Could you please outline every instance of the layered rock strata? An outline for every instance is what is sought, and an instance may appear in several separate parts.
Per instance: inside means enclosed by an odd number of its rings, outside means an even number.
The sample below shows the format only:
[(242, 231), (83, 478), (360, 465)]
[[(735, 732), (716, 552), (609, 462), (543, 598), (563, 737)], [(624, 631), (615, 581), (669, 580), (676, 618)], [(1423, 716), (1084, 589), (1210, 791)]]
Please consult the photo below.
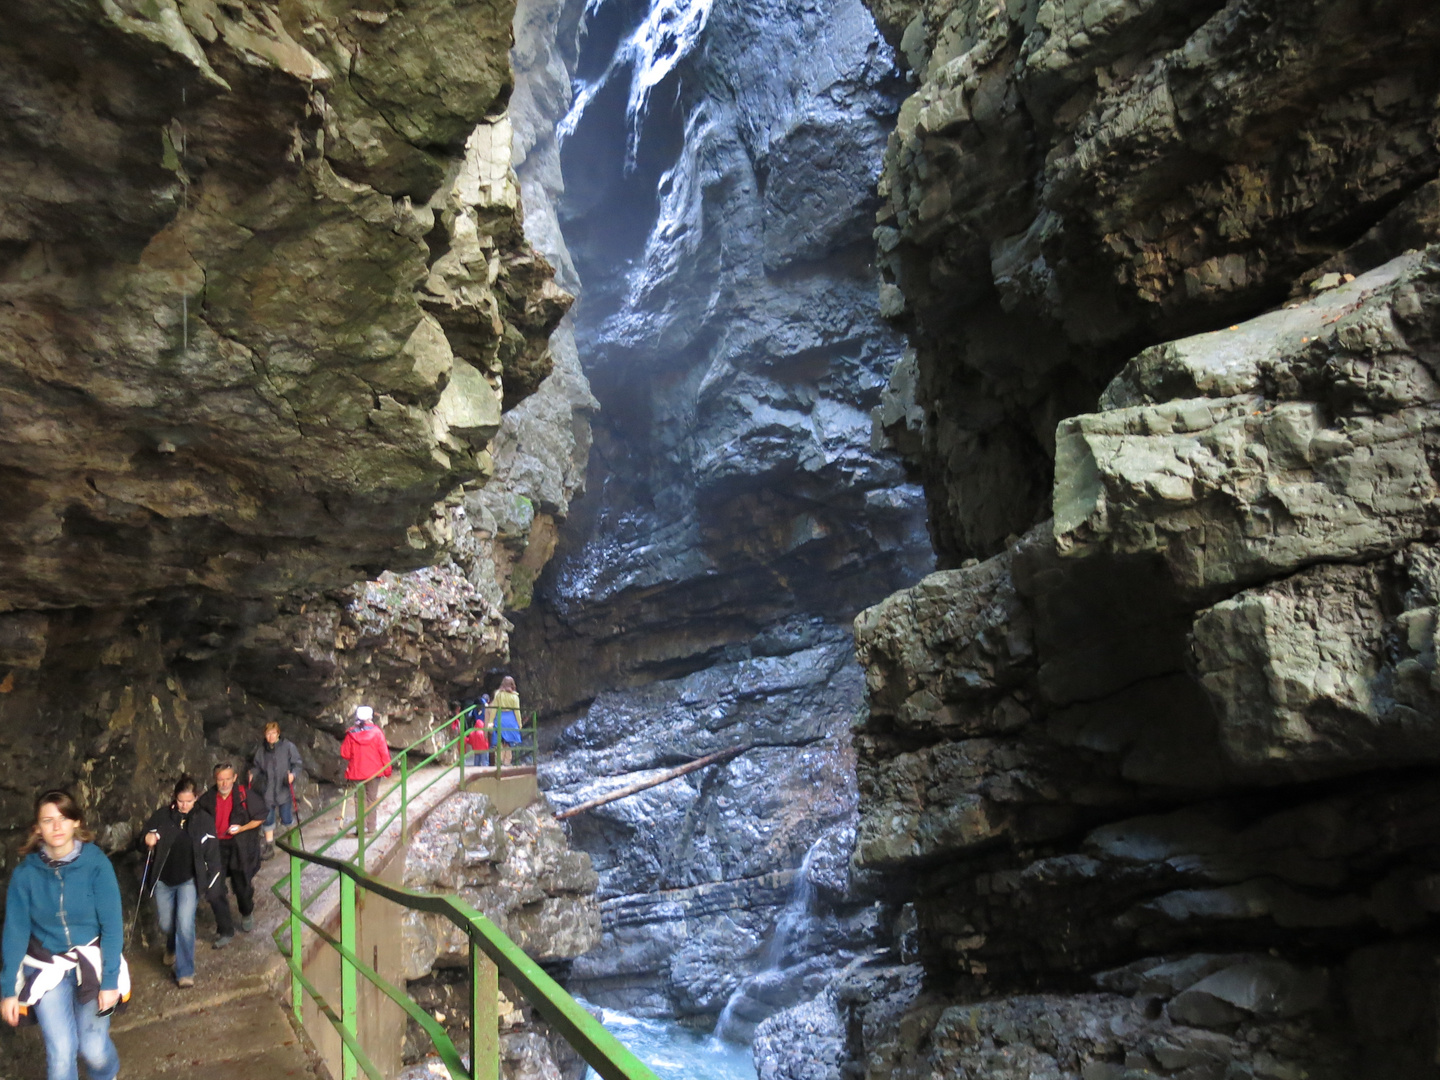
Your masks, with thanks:
[[(607, 935), (600, 949), (571, 965), (571, 984), (595, 1002), (646, 1014), (713, 1022), (748, 976), (775, 978), (767, 952), (807, 851), (854, 813), (848, 728), (860, 705), (861, 681), (848, 652), (848, 623), (858, 610), (931, 567), (919, 496), (895, 456), (872, 448), (870, 414), (903, 347), (873, 312), (874, 273), (867, 248), (873, 186), (896, 93), (892, 55), (860, 3), (558, 4), (551, 56), (577, 88), (559, 130), (564, 193), (557, 220), (585, 287), (573, 316), (580, 352), (599, 404), (588, 496), (577, 504), (529, 611), (517, 618), (514, 654), (522, 697), (561, 727), (542, 778), (555, 805), (574, 805), (716, 750), (754, 745), (739, 757), (573, 820), (572, 834), (599, 869)], [(790, 986), (767, 1010), (815, 990), (802, 948), (789, 956)], [(855, 923), (854, 949), (874, 937), (861, 903), (834, 918)], [(817, 929), (810, 943), (834, 950), (842, 935)], [(764, 1014), (737, 1001), (742, 1026)]]
[(1431, 1076), (1437, 1039), (1428, 966), (1434, 963), (1436, 778), (1433, 420), (1440, 405), (1440, 247), (1401, 256), (1345, 284), (1242, 324), (1154, 347), (1136, 356), (1101, 396), (1102, 409), (1059, 424), (1053, 518), (985, 562), (936, 574), (864, 613), (856, 622), (856, 645), (867, 670), (870, 714), (857, 736), (861, 795), (856, 867), (914, 878), (919, 968), (858, 972), (827, 990), (830, 1012), (847, 1032), (846, 1051), (866, 1076), (983, 1075), (1106, 1077), (1137, 1069), (1160, 1075)]

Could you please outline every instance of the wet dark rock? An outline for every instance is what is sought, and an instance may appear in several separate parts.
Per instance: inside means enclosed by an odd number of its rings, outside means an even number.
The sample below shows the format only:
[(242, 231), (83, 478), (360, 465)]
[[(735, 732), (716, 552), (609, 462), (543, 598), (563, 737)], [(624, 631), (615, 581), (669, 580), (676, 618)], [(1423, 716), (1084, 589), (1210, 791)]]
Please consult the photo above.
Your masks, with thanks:
[[(872, 447), (872, 417), (902, 343), (873, 310), (873, 270), (867, 249), (874, 184), (898, 90), (890, 50), (857, 0), (771, 4), (722, 0), (655, 54), (660, 41), (631, 37), (640, 11), (614, 6), (580, 20), (580, 4), (557, 5), (552, 57), (578, 80), (560, 157), (566, 186), (558, 217), (584, 289), (573, 322), (597, 401), (592, 482), (560, 536), (555, 560), (537, 583), (534, 604), (516, 620), (514, 655), (521, 690), (559, 729), (541, 779), (556, 807), (574, 806), (714, 751), (751, 745), (738, 757), (570, 820), (572, 841), (591, 854), (602, 882), (605, 942), (571, 967), (571, 984), (593, 1001), (649, 1016), (717, 1017), (743, 981), (769, 972), (764, 956), (789, 901), (793, 873), (824, 830), (850, 820), (854, 797), (849, 732), (863, 693), (848, 641), (853, 614), (931, 566), (919, 495), (894, 454)], [(836, 925), (859, 917), (843, 902), (839, 851), (825, 871)], [(659, 79), (644, 106), (624, 115), (646, 75)], [(816, 949), (845, 934), (813, 934)]]
[(1299, 969), (1285, 962), (1266, 958), (1249, 960), (1223, 969), (1207, 976), (1175, 996), (1166, 1007), (1171, 1020), (1193, 1027), (1224, 1028), (1239, 1022), (1246, 1016), (1288, 1019), (1316, 1010), (1326, 1002), (1329, 990), (1327, 972)]

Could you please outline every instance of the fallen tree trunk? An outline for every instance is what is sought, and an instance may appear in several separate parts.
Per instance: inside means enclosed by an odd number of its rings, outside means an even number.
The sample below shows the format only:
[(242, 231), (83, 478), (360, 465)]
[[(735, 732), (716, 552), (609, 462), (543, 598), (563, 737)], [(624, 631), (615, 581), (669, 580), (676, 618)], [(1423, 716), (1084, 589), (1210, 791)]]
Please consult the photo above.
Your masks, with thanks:
[(556, 820), (562, 820), (659, 785), (706, 766), (724, 761), (752, 748), (754, 744), (747, 744), (710, 754), (681, 766), (668, 770), (661, 774), (622, 788), (595, 799), (590, 800), (555, 815)]

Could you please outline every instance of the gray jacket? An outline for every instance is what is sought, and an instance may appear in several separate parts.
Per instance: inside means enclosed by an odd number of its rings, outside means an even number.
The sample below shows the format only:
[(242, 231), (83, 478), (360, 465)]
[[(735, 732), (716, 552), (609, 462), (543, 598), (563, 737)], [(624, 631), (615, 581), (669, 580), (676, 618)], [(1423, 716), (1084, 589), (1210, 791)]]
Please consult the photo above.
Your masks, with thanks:
[(252, 786), (261, 793), (268, 807), (276, 807), (290, 800), (290, 789), (286, 779), (287, 774), (293, 773), (298, 779), (302, 769), (302, 761), (298, 750), (291, 741), (281, 738), (273, 747), (267, 742), (263, 742), (251, 760)]

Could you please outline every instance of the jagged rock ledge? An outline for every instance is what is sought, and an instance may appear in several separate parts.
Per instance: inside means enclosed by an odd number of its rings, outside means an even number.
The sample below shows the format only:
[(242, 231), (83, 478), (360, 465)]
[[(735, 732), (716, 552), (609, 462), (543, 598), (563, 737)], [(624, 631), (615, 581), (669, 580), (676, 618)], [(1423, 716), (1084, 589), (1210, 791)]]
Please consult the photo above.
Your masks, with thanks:
[(1440, 62), (1440, 16), (1432, 6), (1397, 0), (1360, 7), (1345, 0), (1207, 0), (1201, 3), (1062, 0), (870, 0), (878, 22), (903, 54), (917, 83), (892, 133), (879, 189), (886, 200), (875, 232), (885, 276), (879, 303), (910, 335), (916, 358), (896, 375), (897, 400), (884, 419), (924, 474), (933, 537), (943, 566), (986, 555), (1048, 515), (1054, 434), (1060, 420), (1087, 411), (1123, 363), (1143, 347), (1252, 316), (1325, 273), (1359, 272), (1436, 237), (1436, 194), (1424, 190), (1440, 169), (1434, 106)]

